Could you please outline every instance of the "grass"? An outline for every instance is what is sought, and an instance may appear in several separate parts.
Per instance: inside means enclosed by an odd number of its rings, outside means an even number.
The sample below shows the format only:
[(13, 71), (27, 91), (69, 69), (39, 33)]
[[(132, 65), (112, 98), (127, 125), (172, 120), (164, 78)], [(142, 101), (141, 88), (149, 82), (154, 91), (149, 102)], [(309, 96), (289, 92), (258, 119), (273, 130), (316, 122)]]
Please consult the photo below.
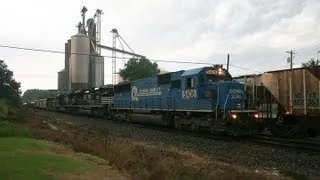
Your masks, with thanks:
[(55, 153), (49, 153), (45, 150), (49, 150), (53, 146), (42, 141), (27, 138), (15, 137), (9, 138), (0, 138), (0, 158), (2, 163), (0, 165), (0, 170), (1, 178), (6, 179), (53, 179), (53, 176), (49, 175), (53, 172), (72, 173), (80, 173), (85, 171), (89, 169), (90, 164), (84, 163), (78, 160)]
[(106, 161), (97, 157), (91, 155), (80, 153), (76, 153), (64, 146), (44, 141), (32, 139), (28, 130), (24, 128), (20, 128), (8, 122), (0, 122), (0, 179), (21, 180), (19, 179), (30, 180), (38, 179), (36, 180), (65, 179), (106, 179), (105, 177), (111, 173), (117, 174), (117, 172), (113, 172), (111, 169), (107, 169)]
[(17, 127), (13, 124), (7, 121), (0, 121), (0, 137), (30, 137), (30, 132), (25, 128)]

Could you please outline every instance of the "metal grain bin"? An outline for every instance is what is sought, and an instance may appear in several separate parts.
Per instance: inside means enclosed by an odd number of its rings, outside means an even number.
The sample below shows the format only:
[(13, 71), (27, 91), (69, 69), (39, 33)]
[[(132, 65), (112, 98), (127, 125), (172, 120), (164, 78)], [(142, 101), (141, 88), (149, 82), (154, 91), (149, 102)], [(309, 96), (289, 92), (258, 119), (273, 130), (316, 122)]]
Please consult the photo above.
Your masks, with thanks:
[(85, 35), (80, 33), (71, 37), (71, 52), (69, 64), (69, 82), (70, 86), (69, 87), (71, 92), (72, 91), (84, 89), (88, 89), (89, 87), (89, 63), (90, 45), (90, 41), (88, 37)]
[(98, 87), (100, 87), (104, 85), (104, 58), (101, 56), (91, 56), (90, 59), (90, 64), (91, 62), (90, 69), (91, 69), (90, 74), (91, 72), (90, 81), (88, 82), (92, 83), (89, 85), (93, 88)]

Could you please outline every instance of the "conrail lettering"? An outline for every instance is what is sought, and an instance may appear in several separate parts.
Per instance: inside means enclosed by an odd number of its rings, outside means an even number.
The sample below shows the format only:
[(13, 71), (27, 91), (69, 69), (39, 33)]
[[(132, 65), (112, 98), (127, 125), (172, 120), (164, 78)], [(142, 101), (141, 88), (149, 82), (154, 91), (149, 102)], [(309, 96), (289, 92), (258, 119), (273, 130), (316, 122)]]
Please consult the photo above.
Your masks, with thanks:
[(232, 100), (242, 99), (243, 90), (241, 89), (230, 89), (229, 92), (231, 101)]
[(148, 88), (142, 89), (138, 89), (138, 96), (151, 96), (158, 95), (162, 95), (162, 93), (160, 89), (160, 87), (156, 87), (154, 88)]
[(241, 89), (230, 89), (229, 92), (231, 94), (237, 94), (235, 93), (242, 94), (243, 92), (243, 90)]

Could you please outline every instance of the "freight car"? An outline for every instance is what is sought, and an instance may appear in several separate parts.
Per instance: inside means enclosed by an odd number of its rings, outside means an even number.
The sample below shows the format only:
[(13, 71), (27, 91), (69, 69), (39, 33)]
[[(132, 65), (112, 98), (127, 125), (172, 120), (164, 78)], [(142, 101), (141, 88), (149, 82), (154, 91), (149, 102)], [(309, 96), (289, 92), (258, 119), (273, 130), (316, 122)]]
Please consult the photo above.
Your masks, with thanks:
[(43, 109), (50, 110), (56, 106), (55, 103), (55, 98), (51, 98), (53, 97), (49, 98), (45, 98), (36, 100), (33, 102), (32, 101), (32, 105), (38, 108)]
[(85, 90), (80, 90), (66, 94), (58, 94), (56, 98), (57, 103), (56, 105), (56, 109), (57, 111), (68, 112), (73, 112), (80, 109), (84, 111), (89, 111), (93, 117), (101, 117), (106, 116), (108, 117), (110, 107), (113, 103), (113, 85), (105, 85), (98, 88), (94, 88)]
[(231, 75), (220, 65), (209, 67), (205, 67), (168, 73), (155, 76), (130, 82), (87, 90), (81, 90), (73, 92), (69, 94), (59, 94), (56, 98), (54, 105), (56, 110), (70, 112), (76, 109), (86, 111), (90, 111), (93, 116), (98, 116), (123, 121), (137, 121), (144, 119), (151, 123), (158, 120), (166, 126), (173, 127), (179, 129), (188, 129), (195, 130), (202, 129), (209, 130), (214, 133), (219, 133), (224, 132), (235, 135), (250, 134), (254, 133), (259, 125), (259, 119), (257, 111), (245, 108), (244, 103), (244, 85), (240, 83), (232, 81)]
[(290, 137), (298, 135), (303, 135), (314, 136), (320, 133), (320, 105), (319, 101), (320, 93), (320, 67), (313, 67), (309, 68), (305, 68), (289, 69), (265, 72), (264, 74), (243, 76), (234, 78), (234, 80), (246, 84), (246, 106), (250, 108), (255, 108), (259, 110), (260, 116), (272, 134), (276, 136), (285, 136)]

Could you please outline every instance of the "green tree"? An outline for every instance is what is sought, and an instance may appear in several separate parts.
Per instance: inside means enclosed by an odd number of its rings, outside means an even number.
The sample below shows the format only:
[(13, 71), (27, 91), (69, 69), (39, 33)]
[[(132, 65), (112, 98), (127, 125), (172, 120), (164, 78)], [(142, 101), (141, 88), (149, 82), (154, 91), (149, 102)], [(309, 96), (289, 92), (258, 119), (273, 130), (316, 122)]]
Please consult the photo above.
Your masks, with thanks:
[(2, 99), (0, 99), (0, 120), (6, 120), (7, 119), (8, 111), (8, 106), (6, 102)]
[(22, 101), (25, 102), (30, 102), (38, 99), (42, 99), (50, 97), (54, 97), (56, 94), (56, 92), (54, 91), (47, 90), (33, 89), (29, 89), (25, 91), (22, 96)]
[(132, 81), (143, 78), (150, 77), (156, 75), (160, 73), (160, 70), (158, 69), (158, 65), (159, 64), (150, 62), (149, 60), (145, 58), (139, 59), (135, 58), (131, 58), (125, 65), (125, 69), (120, 69), (119, 75), (126, 81)]
[(20, 105), (20, 93), (21, 95), (20, 87), (20, 83), (17, 82), (13, 77), (13, 72), (9, 70), (3, 60), (0, 60), (0, 99), (5, 99), (8, 104), (17, 106)]
[(319, 59), (315, 60), (317, 59), (311, 58), (308, 62), (304, 63), (302, 63), (302, 67), (310, 67), (319, 66), (320, 64), (320, 63)]

